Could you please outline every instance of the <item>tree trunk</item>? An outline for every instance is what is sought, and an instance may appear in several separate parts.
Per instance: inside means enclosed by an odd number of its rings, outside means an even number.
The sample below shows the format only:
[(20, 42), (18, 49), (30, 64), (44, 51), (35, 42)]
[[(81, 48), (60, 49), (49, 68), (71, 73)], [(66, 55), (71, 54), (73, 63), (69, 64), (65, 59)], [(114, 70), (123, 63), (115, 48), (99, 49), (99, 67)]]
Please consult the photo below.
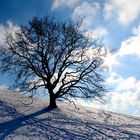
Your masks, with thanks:
[(52, 96), (50, 96), (50, 100), (49, 107), (52, 108), (57, 108), (56, 101), (56, 100), (55, 96), (50, 95)]

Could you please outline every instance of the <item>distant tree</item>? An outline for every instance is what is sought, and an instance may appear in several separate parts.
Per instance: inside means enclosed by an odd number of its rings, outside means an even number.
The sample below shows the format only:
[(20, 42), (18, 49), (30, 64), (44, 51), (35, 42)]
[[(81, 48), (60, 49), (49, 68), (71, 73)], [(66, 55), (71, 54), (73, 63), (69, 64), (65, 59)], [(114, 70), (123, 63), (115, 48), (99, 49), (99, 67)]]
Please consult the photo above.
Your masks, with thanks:
[(50, 99), (49, 107), (57, 107), (56, 103), (56, 99), (61, 98), (70, 100), (72, 96), (72, 98), (81, 98), (92, 99), (96, 98), (101, 99), (104, 94), (106, 90), (104, 85), (103, 70), (103, 64), (104, 60), (103, 57), (104, 53), (103, 50), (103, 46), (95, 40), (90, 38), (83, 33), (80, 29), (81, 22), (75, 23), (71, 21), (63, 22), (58, 22), (51, 18), (47, 17), (41, 18), (36, 17), (29, 21), (28, 25), (20, 27), (20, 30), (18, 30), (13, 33), (7, 33), (6, 37), (7, 47), (1, 47), (0, 58), (1, 65), (0, 69), (2, 73), (8, 73), (14, 80), (14, 88), (17, 89), (18, 88), (20, 92), (25, 92), (29, 94), (29, 97), (32, 97), (37, 94), (38, 89), (45, 89)]

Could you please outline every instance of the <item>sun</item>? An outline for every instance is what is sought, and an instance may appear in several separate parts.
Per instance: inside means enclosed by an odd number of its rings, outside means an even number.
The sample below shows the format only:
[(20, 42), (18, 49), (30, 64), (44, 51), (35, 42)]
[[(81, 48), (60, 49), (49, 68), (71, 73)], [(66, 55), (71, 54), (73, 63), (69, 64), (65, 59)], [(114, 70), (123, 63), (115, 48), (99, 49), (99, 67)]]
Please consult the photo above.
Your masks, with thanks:
[(106, 57), (104, 57), (104, 64), (102, 65), (109, 67), (107, 68), (112, 69), (112, 66), (116, 64), (118, 64), (118, 63), (116, 59), (116, 55), (114, 55), (109, 52), (108, 51)]

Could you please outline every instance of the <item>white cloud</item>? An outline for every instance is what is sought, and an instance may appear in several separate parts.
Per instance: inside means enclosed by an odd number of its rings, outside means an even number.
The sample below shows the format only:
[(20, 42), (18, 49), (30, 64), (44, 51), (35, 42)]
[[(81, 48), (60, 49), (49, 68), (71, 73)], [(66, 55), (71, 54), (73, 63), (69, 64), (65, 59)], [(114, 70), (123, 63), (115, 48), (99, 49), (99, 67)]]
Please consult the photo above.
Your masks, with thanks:
[(109, 92), (107, 102), (105, 105), (97, 102), (94, 104), (92, 104), (92, 106), (103, 109), (117, 112), (124, 113), (132, 115), (132, 114), (135, 115), (140, 116), (140, 112), (137, 111), (140, 110), (140, 88), (139, 90), (140, 84), (140, 80), (138, 80), (133, 77), (124, 78), (118, 74), (114, 72), (113, 72), (109, 78), (107, 79), (107, 83), (110, 85), (116, 85), (113, 87), (115, 87), (113, 91), (110, 94)]
[(101, 26), (97, 27), (97, 28), (93, 30), (93, 29), (88, 30), (85, 34), (85, 36), (87, 36), (93, 39), (99, 39), (100, 38), (101, 39), (107, 35), (108, 33), (107, 29), (104, 27)]
[(16, 31), (20, 30), (20, 27), (16, 25), (15, 26), (12, 22), (8, 21), (6, 25), (4, 25), (0, 24), (0, 46), (2, 47), (6, 47), (7, 46), (6, 42), (6, 38), (5, 37), (7, 33), (12, 33), (13, 37), (14, 35), (14, 31)]
[(122, 82), (118, 84), (117, 91), (127, 91), (125, 90), (129, 91), (127, 90), (131, 91), (134, 91), (136, 88), (138, 90), (140, 86), (140, 81), (138, 81), (133, 77), (128, 77), (127, 79), (123, 80), (122, 81)]
[(140, 22), (138, 26), (138, 27), (133, 28), (132, 33), (135, 35), (140, 36)]
[(111, 72), (110, 76), (106, 79), (106, 81), (109, 85), (112, 84), (117, 84), (122, 82), (123, 80), (123, 78), (121, 76), (114, 72)]
[(83, 24), (88, 27), (92, 25), (93, 25), (93, 21), (96, 15), (98, 10), (99, 10), (100, 6), (99, 3), (95, 2), (93, 3), (89, 3), (85, 1), (83, 2), (75, 8), (72, 14), (72, 18), (75, 20), (81, 19), (82, 18), (84, 19)]
[(117, 19), (119, 23), (126, 25), (130, 23), (136, 19), (140, 14), (140, 0), (107, 0), (107, 2), (105, 4), (105, 18), (108, 19), (114, 16), (117, 16)]
[[(105, 105), (103, 105), (99, 103), (96, 103), (92, 106), (96, 106), (95, 107), (108, 110), (113, 111), (124, 113), (132, 115), (132, 114), (135, 115), (140, 116), (140, 111), (137, 110), (140, 110), (140, 88), (139, 90), (140, 84), (140, 80), (139, 80), (132, 76), (126, 77), (125, 78), (119, 74), (113, 71), (115, 70), (113, 68), (110, 74), (110, 75), (106, 81), (107, 81), (108, 85), (112, 87), (111, 92), (108, 96), (107, 104)], [(124, 57), (129, 59), (130, 56), (135, 56), (134, 59), (137, 57), (139, 58), (140, 56), (140, 24), (137, 26), (139, 27), (133, 28), (132, 32), (132, 36), (130, 37), (126, 40), (122, 41), (119, 51), (115, 54), (116, 62), (119, 56), (119, 60), (121, 63), (121, 58)], [(122, 66), (126, 64), (124, 64), (120, 63)], [(115, 62), (114, 65), (116, 64)]]
[(72, 7), (76, 5), (80, 0), (54, 0), (52, 4), (52, 10), (62, 7), (67, 6), (68, 7)]
[(132, 36), (126, 40), (124, 41), (122, 41), (121, 46), (117, 54), (119, 56), (130, 55), (134, 55), (138, 57), (140, 57), (140, 24), (137, 28), (133, 28), (133, 32), (132, 30), (133, 34), (133, 36)]
[[(130, 114), (134, 112), (139, 109), (140, 109), (140, 94), (139, 96), (140, 92), (139, 88), (140, 84), (140, 81), (135, 79), (134, 77), (129, 77), (125, 79), (123, 79), (123, 82), (118, 84), (115, 93), (114, 91), (111, 95), (110, 105), (111, 103), (111, 110), (117, 110), (122, 111), (127, 110)], [(140, 115), (140, 111), (139, 113), (136, 115)], [(130, 109), (133, 108), (133, 110)]]
[[(132, 76), (124, 77), (114, 71), (114, 69), (113, 68), (110, 74), (110, 75), (106, 81), (110, 87), (111, 86), (113, 88), (111, 93), (110, 93), (108, 97), (107, 104), (105, 105), (99, 104), (101, 103), (96, 103), (95, 106), (99, 108), (108, 110), (113, 111), (130, 114), (131, 115), (136, 115), (140, 116), (140, 111), (137, 110), (140, 110), (140, 80), (139, 80)], [(125, 56), (128, 60), (131, 55), (135, 56), (134, 59), (137, 57), (139, 58), (140, 56), (140, 23), (139, 26), (135, 28), (133, 28), (132, 32), (132, 36), (130, 37), (126, 40), (122, 41), (121, 46), (119, 50), (115, 55), (116, 61), (119, 55), (119, 59), (121, 62), (121, 58)], [(120, 65), (126, 65), (124, 64), (120, 63), (122, 64)]]
[(4, 45), (5, 43), (5, 35), (6, 31), (5, 33), (5, 27), (2, 25), (0, 25), (0, 45)]

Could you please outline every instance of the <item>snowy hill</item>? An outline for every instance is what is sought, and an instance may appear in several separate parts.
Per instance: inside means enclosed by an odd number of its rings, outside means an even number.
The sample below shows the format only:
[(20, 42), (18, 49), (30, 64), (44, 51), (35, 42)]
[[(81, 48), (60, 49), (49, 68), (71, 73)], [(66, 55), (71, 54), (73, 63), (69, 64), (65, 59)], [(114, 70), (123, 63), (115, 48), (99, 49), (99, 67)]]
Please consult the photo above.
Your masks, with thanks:
[(29, 102), (26, 98), (18, 94), (11, 93), (6, 90), (0, 90), (0, 140), (59, 140), (140, 140), (140, 118), (104, 111), (91, 108), (85, 108), (82, 106), (77, 106), (76, 110), (73, 104), (59, 102), (59, 109), (49, 110), (47, 108), (47, 101), (45, 100), (35, 98), (33, 104), (26, 106), (28, 105), (22, 104)]

